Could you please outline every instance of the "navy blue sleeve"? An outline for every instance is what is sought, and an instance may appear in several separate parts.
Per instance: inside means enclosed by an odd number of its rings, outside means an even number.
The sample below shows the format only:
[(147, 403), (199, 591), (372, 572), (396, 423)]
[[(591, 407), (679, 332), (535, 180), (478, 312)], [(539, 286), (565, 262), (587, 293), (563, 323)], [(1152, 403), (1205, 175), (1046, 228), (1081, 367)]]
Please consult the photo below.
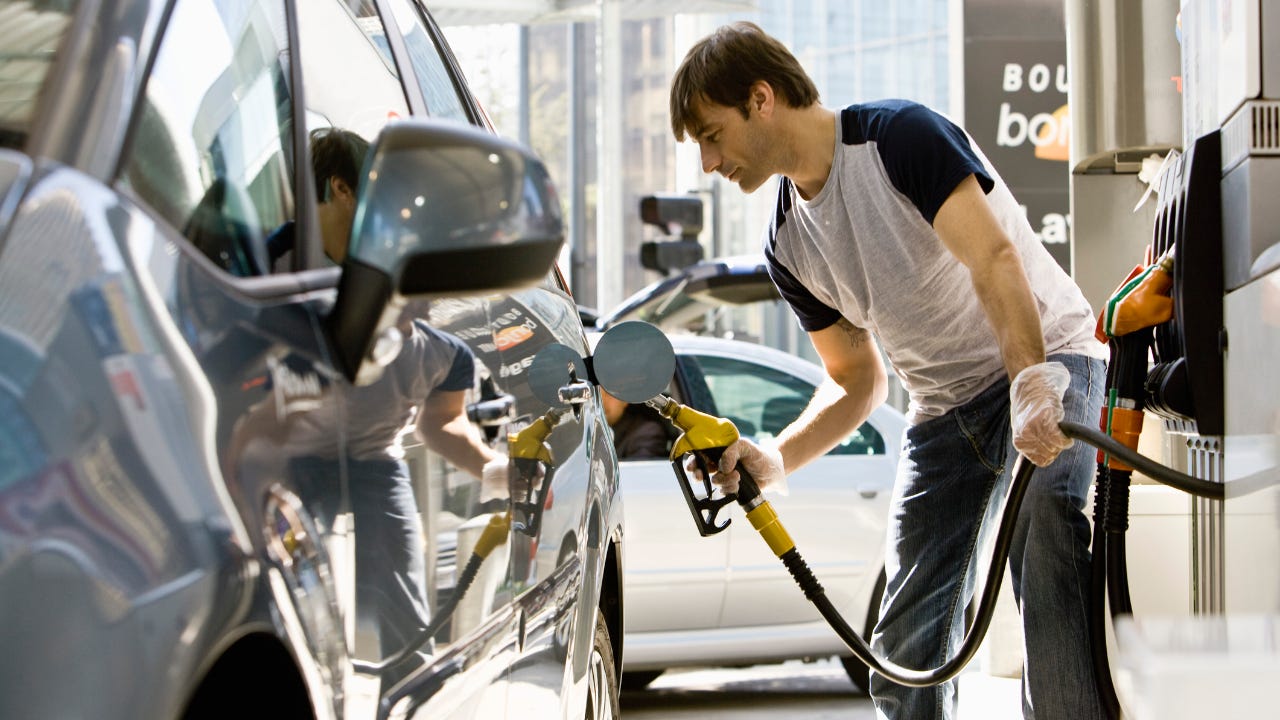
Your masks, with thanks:
[(764, 245), (767, 272), (783, 299), (790, 305), (802, 328), (807, 332), (822, 330), (838, 321), (841, 315), (838, 311), (821, 302), (783, 265), (776, 258), (774, 248), (778, 232), (783, 226), (786, 220), (786, 213), (790, 208), (791, 197), (790, 192), (791, 182), (783, 177), (779, 185), (779, 196), (777, 209), (773, 220), (768, 229)]
[(296, 226), (295, 221), (289, 220), (274, 230), (266, 239), (266, 244), (269, 260), (272, 265), (295, 246)]
[(454, 391), (468, 390), (474, 385), (475, 361), (474, 356), (470, 349), (462, 340), (451, 334), (440, 331), (421, 321), (415, 320), (415, 325), (426, 334), (431, 341), (449, 346), (453, 349), (453, 359), (449, 370), (445, 377), (433, 390)]
[(957, 186), (969, 175), (975, 175), (984, 193), (990, 192), (994, 183), (971, 146), (967, 135), (956, 125), (931, 109), (917, 103), (894, 101), (883, 103), (881, 112), (874, 112), (864, 129), (868, 139), (876, 142), (879, 156), (893, 185), (917, 207), (926, 221), (932, 225), (940, 208)]

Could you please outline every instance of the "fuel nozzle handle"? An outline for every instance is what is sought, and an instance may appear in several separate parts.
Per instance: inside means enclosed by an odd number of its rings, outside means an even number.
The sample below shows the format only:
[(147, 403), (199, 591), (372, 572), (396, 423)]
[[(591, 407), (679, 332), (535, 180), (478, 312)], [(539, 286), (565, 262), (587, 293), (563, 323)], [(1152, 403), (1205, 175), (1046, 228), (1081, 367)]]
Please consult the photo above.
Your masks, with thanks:
[[(682, 492), (700, 535), (705, 537), (719, 533), (728, 527), (730, 520), (717, 521), (720, 511), (739, 497), (733, 494), (716, 496), (710, 477), (725, 449), (740, 437), (731, 421), (694, 410), (663, 394), (644, 402), (683, 432), (673, 444), (670, 460)], [(686, 459), (693, 458), (700, 472), (701, 491), (695, 489), (695, 481), (686, 468)]]
[[(736, 500), (755, 530), (759, 533), (777, 557), (782, 558), (790, 551), (795, 550), (795, 543), (781, 523), (776, 512), (772, 506), (763, 496), (757, 484), (744, 465), (739, 463), (736, 468), (739, 478), (738, 490), (732, 497), (736, 496)], [(724, 448), (718, 448), (717, 461), (723, 452)]]

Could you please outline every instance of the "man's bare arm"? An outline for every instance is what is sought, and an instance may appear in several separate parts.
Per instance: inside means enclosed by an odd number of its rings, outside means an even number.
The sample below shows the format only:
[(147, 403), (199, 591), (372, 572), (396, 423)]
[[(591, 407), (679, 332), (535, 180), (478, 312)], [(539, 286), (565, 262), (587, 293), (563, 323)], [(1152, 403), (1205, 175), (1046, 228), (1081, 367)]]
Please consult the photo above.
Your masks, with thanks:
[(887, 377), (877, 344), (869, 332), (843, 318), (828, 328), (810, 333), (810, 338), (822, 361), (828, 377), (818, 388), (808, 406), (795, 421), (780, 433), (777, 445), (783, 457), (786, 471), (791, 472), (823, 455), (863, 423), (874, 409), (887, 398)]
[(977, 295), (993, 329), (1008, 375), (1012, 379), (1024, 368), (1043, 362), (1045, 358), (1043, 335), (1036, 303), (1021, 263), (1019, 252), (996, 219), (976, 178), (971, 175), (958, 185), (941, 207), (935, 218), (934, 227), (945, 246), (969, 270)]
[(466, 391), (438, 391), (432, 393), (420, 408), (416, 428), (418, 435), (431, 450), (439, 453), (459, 468), (479, 478), (486, 463), (498, 457), (498, 453), (485, 444), (478, 430), (466, 417), (465, 406)]

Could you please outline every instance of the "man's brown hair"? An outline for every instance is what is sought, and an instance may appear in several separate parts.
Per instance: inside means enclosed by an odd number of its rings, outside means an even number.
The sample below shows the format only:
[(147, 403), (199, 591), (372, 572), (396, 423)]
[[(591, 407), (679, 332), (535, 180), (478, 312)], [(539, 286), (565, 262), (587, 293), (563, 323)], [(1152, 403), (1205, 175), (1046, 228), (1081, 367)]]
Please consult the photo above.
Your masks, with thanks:
[(360, 172), (369, 149), (369, 142), (354, 132), (340, 128), (324, 127), (310, 131), (312, 166), (318, 202), (329, 202), (329, 178), (336, 177), (345, 182), (354, 195), (360, 186)]
[(670, 109), (672, 129), (677, 141), (684, 141), (686, 134), (696, 137), (701, 129), (701, 119), (693, 108), (695, 102), (708, 102), (737, 109), (747, 118), (750, 87), (757, 81), (766, 81), (786, 105), (797, 108), (807, 107), (819, 102), (819, 94), (814, 83), (791, 52), (780, 42), (766, 33), (755, 23), (742, 21), (721, 27), (694, 45), (687, 54), (673, 77), (670, 98)]

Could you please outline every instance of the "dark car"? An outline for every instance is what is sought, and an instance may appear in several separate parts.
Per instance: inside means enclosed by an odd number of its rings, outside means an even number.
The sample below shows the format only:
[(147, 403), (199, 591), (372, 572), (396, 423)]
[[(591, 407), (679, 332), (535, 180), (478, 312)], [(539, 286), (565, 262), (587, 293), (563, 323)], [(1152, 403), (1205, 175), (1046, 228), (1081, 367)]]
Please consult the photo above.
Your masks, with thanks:
[[(589, 352), (576, 307), (553, 263), (563, 238), (558, 200), (543, 165), (525, 149), (494, 136), (427, 9), (414, 0), (0, 0), (0, 617), (0, 717), (121, 719), (187, 717), (367, 717), (604, 717), (617, 714), (617, 674), (621, 658), (621, 516), (615, 459), (596, 393), (571, 382), (552, 408), (530, 391), (527, 372), (540, 348), (555, 344)], [(367, 437), (380, 392), (418, 381), (395, 370), (419, 337), (452, 337), (450, 358), (471, 357), (457, 389), (466, 400), (462, 432), (509, 460), (495, 485), (415, 440), (411, 424), (393, 425), (388, 446)], [(318, 138), (340, 129), (369, 143), (356, 187), (344, 202), (313, 174)], [(403, 456), (415, 511), (384, 519), (360, 509), (378, 498), (382, 455)], [(412, 618), (395, 618), (387, 600), (406, 577), (426, 590)], [(346, 254), (330, 248), (327, 214), (346, 201)], [(381, 577), (374, 570), (406, 553), (422, 559)]]
[(723, 316), (740, 308), (749, 308), (755, 313), (761, 312), (760, 307), (771, 307), (782, 302), (781, 297), (769, 277), (762, 255), (723, 256), (701, 261), (668, 271), (665, 277), (640, 290), (595, 319), (594, 325), (602, 331), (627, 320), (642, 320), (670, 332), (720, 335), (727, 325)]

